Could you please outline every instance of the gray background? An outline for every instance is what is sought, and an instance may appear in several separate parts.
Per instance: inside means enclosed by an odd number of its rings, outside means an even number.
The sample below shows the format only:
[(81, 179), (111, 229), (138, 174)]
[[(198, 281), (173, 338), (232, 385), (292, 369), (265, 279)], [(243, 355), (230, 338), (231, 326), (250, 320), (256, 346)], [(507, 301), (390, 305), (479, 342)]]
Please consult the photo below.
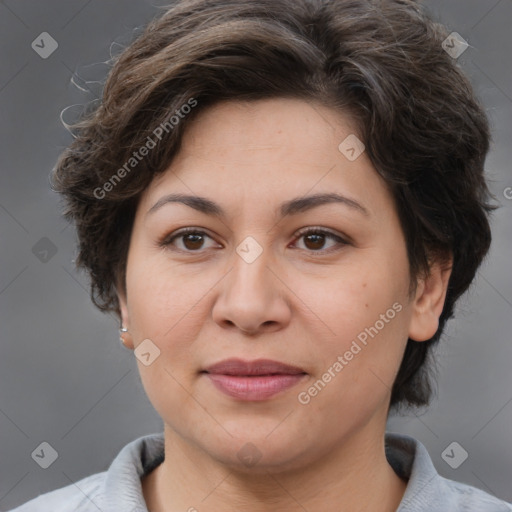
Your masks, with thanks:
[[(113, 41), (113, 53), (127, 44), (158, 11), (156, 6), (144, 1), (4, 0), (0, 2), (0, 356), (0, 509), (7, 510), (38, 495), (106, 469), (119, 450), (128, 442), (144, 434), (161, 431), (162, 423), (143, 392), (133, 355), (119, 346), (116, 318), (97, 312), (90, 301), (85, 276), (74, 271), (75, 233), (60, 216), (59, 198), (49, 190), (48, 175), (60, 152), (73, 138), (60, 122), (61, 111), (70, 105), (85, 104), (98, 96)], [(463, 36), (471, 45), (457, 61), (469, 75), (488, 112), (494, 132), (494, 143), (486, 165), (491, 188), (502, 207), (493, 215), (494, 240), (491, 252), (469, 292), (463, 298), (439, 348), (439, 396), (428, 410), (390, 419), (388, 429), (414, 436), (426, 445), (438, 470), (443, 476), (473, 485), (512, 502), (512, 447), (510, 426), (512, 422), (512, 342), (512, 274), (509, 270), (512, 240), (511, 201), (503, 192), (512, 185), (509, 163), (512, 159), (512, 82), (510, 56), (512, 52), (512, 0), (426, 0), (433, 16)], [(30, 456), (42, 441), (48, 442), (58, 451), (58, 459), (47, 469), (40, 468)], [(44, 60), (30, 46), (42, 32), (48, 32), (59, 43), (56, 51)], [(458, 469), (452, 469), (440, 455), (455, 440), (470, 456)], [(63, 119), (70, 122), (77, 106), (64, 112)]]

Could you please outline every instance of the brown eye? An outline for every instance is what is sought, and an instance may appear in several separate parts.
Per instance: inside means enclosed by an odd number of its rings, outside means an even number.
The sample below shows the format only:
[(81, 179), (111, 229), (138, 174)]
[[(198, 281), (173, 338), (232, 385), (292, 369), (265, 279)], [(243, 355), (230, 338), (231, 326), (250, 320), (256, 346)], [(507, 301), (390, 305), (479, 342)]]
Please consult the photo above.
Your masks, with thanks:
[[(304, 247), (306, 251), (314, 253), (322, 254), (334, 251), (349, 243), (339, 236), (326, 230), (315, 228), (313, 229), (309, 228), (297, 234), (297, 240), (304, 239)], [(159, 243), (160, 246), (183, 252), (201, 252), (207, 239), (213, 240), (208, 234), (203, 231), (193, 228), (186, 228), (167, 237)], [(323, 248), (328, 240), (334, 241), (330, 248), (324, 249)]]
[[(173, 247), (177, 250), (180, 250), (186, 252), (197, 252), (202, 249), (206, 239), (211, 239), (211, 237), (203, 231), (192, 228), (186, 228), (165, 238), (160, 244), (163, 247)], [(175, 241), (181, 241), (181, 244), (176, 244)]]
[[(298, 233), (298, 237), (297, 240), (304, 239), (304, 245), (306, 250), (319, 253), (326, 253), (337, 249), (341, 246), (348, 245), (348, 242), (331, 232), (321, 229), (312, 229), (310, 228)], [(334, 240), (335, 243), (329, 248), (323, 250), (322, 248), (328, 239)]]
[(189, 234), (181, 235), (182, 237), (183, 243), (186, 248), (190, 250), (195, 250), (200, 249), (204, 242), (203, 237), (200, 233), (191, 233)]
[(326, 238), (325, 234), (316, 233), (312, 233), (304, 236), (304, 240), (305, 244), (308, 249), (317, 250), (321, 250), (325, 242), (325, 238)]

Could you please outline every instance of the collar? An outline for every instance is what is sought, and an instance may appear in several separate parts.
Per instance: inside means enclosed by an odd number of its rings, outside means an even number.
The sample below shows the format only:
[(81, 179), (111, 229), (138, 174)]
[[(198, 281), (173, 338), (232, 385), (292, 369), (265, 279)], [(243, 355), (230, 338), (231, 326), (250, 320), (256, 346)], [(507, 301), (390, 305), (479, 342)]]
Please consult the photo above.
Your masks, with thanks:
[[(104, 499), (105, 511), (125, 510), (129, 512), (148, 512), (143, 496), (141, 479), (161, 463), (165, 457), (164, 449), (165, 445), (163, 432), (140, 437), (125, 446), (113, 461), (108, 469), (104, 483), (104, 488), (100, 494)], [(385, 437), (385, 452), (388, 461), (398, 476), (409, 481), (406, 490), (398, 510), (413, 508), (428, 501), (430, 493), (436, 491), (436, 479), (440, 478), (424, 445), (412, 437), (401, 434), (386, 432)]]

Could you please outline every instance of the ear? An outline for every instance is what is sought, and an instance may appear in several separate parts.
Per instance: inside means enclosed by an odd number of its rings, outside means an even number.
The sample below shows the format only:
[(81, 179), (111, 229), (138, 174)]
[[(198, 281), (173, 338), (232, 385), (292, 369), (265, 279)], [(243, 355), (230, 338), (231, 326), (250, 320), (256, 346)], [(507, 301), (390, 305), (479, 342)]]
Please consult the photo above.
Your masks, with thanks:
[(127, 332), (121, 333), (121, 338), (126, 348), (134, 349), (133, 339), (130, 333), (130, 321), (129, 310), (128, 310), (126, 293), (121, 286), (116, 288), (120, 311), (121, 319), (121, 325), (127, 329)]
[(444, 306), (448, 284), (452, 269), (452, 258), (450, 255), (449, 262), (438, 260), (431, 264), (429, 273), (426, 277), (419, 280), (415, 296), (412, 307), (412, 314), (409, 329), (409, 338), (416, 341), (425, 341), (433, 337), (437, 331), (439, 324), (439, 318), (442, 312)]

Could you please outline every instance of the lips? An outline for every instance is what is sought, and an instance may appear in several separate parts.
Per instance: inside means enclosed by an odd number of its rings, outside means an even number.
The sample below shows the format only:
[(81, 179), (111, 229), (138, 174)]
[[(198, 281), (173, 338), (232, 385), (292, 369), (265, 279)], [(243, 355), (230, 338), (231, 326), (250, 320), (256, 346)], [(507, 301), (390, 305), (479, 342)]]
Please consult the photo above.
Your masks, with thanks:
[(289, 375), (306, 374), (304, 370), (298, 367), (267, 359), (260, 359), (252, 361), (246, 361), (239, 359), (232, 358), (219, 362), (205, 369), (206, 372), (212, 374), (219, 374), (237, 376), (255, 376), (278, 375)]
[(203, 372), (217, 389), (229, 397), (244, 401), (260, 401), (265, 400), (298, 384), (307, 374), (302, 368), (275, 361), (264, 359), (249, 361), (244, 361), (240, 359), (228, 359), (210, 366)]

